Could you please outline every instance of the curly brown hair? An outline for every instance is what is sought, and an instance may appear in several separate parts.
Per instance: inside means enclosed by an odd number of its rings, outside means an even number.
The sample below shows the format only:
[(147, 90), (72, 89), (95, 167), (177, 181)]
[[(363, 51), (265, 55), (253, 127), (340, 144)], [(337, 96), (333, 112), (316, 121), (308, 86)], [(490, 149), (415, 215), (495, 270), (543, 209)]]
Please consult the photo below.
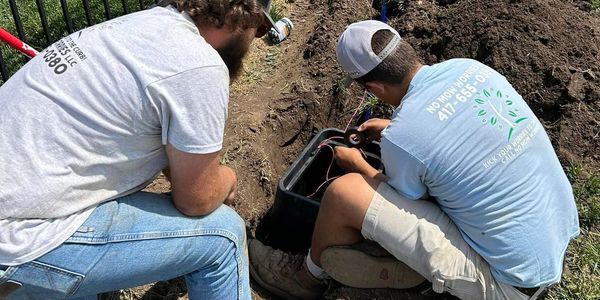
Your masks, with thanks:
[(239, 29), (244, 30), (250, 28), (257, 28), (264, 24), (265, 19), (261, 4), (256, 0), (173, 0), (172, 2), (178, 10), (187, 12), (192, 18), (198, 26), (213, 26), (217, 28), (227, 27), (237, 31)]

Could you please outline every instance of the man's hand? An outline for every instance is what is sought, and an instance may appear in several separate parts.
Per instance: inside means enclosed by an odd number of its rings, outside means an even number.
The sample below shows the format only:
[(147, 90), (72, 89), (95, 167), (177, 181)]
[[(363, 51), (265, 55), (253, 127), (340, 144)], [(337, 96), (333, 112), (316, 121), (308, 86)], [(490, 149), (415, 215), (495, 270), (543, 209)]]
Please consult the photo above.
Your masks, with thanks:
[(381, 133), (389, 124), (391, 120), (385, 119), (374, 118), (368, 120), (359, 126), (358, 131), (365, 133), (369, 141), (380, 141), (381, 137)]
[(372, 178), (378, 174), (377, 170), (370, 166), (368, 162), (364, 159), (361, 153), (358, 149), (339, 146), (335, 148), (335, 157), (337, 165), (341, 168), (348, 172), (352, 172), (359, 173)]

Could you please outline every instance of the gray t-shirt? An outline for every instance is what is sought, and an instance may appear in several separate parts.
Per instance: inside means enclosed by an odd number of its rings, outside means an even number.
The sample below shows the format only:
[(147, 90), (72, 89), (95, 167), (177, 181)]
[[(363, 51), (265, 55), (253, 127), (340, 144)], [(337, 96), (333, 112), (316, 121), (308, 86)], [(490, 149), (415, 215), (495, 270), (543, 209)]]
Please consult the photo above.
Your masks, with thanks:
[(61, 244), (84, 222), (96, 205), (140, 190), (168, 164), (164, 146), (168, 143), (181, 151), (192, 153), (213, 153), (221, 149), (227, 111), (229, 79), (227, 68), (218, 54), (201, 36), (189, 16), (170, 8), (155, 8), (121, 17), (83, 30), (62, 39), (45, 50), (27, 64), (0, 88), (0, 233), (0, 265), (14, 265), (33, 260)]

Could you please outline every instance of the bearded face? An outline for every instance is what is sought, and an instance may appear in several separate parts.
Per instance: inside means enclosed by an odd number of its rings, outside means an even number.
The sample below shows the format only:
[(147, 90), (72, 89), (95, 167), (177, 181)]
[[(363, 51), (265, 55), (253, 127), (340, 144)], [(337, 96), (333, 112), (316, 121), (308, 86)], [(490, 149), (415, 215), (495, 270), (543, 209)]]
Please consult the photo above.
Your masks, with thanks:
[(239, 78), (243, 69), (243, 60), (248, 52), (254, 36), (254, 32), (242, 31), (234, 33), (222, 47), (216, 49), (227, 67), (229, 72), (230, 81), (232, 82)]

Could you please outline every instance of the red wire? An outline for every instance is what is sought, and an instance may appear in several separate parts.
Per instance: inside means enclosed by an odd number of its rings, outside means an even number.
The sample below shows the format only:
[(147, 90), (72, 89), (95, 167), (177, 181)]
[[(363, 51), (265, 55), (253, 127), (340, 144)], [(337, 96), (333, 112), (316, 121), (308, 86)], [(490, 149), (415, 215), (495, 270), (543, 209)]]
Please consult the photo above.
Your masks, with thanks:
[(326, 146), (330, 148), (332, 152), (332, 158), (330, 162), (329, 166), (326, 173), (326, 181), (329, 180), (329, 175), (331, 167), (335, 159), (335, 151), (333, 147), (331, 145), (327, 144)]
[(363, 95), (362, 99), (360, 103), (357, 107), (352, 116), (348, 122), (345, 128), (344, 132), (346, 132), (350, 125), (352, 121), (356, 115), (366, 98), (367, 93), (366, 89)]
[(317, 146), (317, 149), (321, 149), (323, 146), (328, 145), (329, 145), (329, 142), (335, 139), (343, 139), (343, 137), (339, 136), (335, 136), (324, 140)]
[(324, 185), (328, 182), (336, 179), (340, 177), (341, 176), (336, 176), (334, 177), (329, 179), (324, 182), (316, 189), (314, 193), (306, 197), (311, 198), (321, 189), (321, 187)]
[[(332, 178), (329, 178), (329, 173), (335, 159), (335, 151), (333, 147), (328, 143), (335, 139), (342, 139), (344, 138), (339, 136), (335, 136), (324, 140), (316, 147), (319, 151), (325, 146), (331, 149), (332, 153), (332, 158), (328, 167), (325, 178), (325, 181), (317, 187), (317, 189), (311, 194), (306, 197), (311, 198), (326, 184), (326, 183), (341, 176), (336, 176)], [(346, 132), (350, 125), (366, 98), (367, 91), (365, 91), (361, 100), (347, 124), (345, 128), (344, 132)], [(366, 155), (362, 149), (359, 149), (364, 157), (366, 158)]]
[[(328, 167), (325, 178), (325, 181), (317, 187), (317, 189), (311, 194), (306, 197), (311, 198), (321, 189), (321, 187), (324, 185), (329, 181), (330, 181), (339, 177), (340, 176), (336, 176), (332, 178), (329, 178), (329, 173), (335, 159), (335, 152), (334, 148), (330, 145), (321, 143), (318, 148), (319, 148), (319, 151), (324, 146), (328, 147), (332, 152), (332, 158)], [(329, 140), (332, 138), (328, 139)]]

